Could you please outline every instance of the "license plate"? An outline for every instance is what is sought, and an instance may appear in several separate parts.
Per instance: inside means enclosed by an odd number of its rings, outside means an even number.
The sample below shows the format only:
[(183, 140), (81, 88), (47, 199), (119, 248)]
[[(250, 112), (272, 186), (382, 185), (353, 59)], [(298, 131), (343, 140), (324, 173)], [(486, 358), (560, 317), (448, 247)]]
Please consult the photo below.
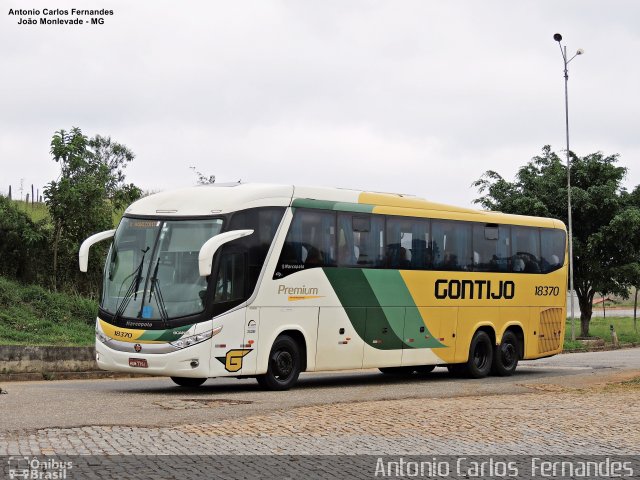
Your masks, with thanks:
[(129, 366), (132, 367), (144, 368), (148, 368), (148, 364), (146, 359), (133, 358), (129, 358)]

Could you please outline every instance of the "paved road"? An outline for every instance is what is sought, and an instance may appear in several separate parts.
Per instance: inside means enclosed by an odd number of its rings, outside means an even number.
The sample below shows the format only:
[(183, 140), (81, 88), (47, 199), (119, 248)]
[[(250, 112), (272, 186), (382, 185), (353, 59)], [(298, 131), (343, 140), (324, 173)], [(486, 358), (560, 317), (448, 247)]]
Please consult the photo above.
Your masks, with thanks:
[(534, 362), (523, 362), (514, 377), (477, 380), (451, 379), (443, 368), (422, 377), (390, 378), (372, 370), (302, 375), (299, 387), (289, 392), (261, 392), (254, 380), (212, 379), (197, 391), (175, 387), (170, 380), (157, 378), (140, 379), (16, 382), (3, 385), (10, 393), (1, 396), (0, 455), (165, 453), (192, 454), (228, 453), (241, 454), (426, 453), (430, 454), (517, 453), (615, 453), (640, 454), (640, 389), (638, 384), (606, 386), (640, 375), (640, 349), (562, 355)]
[(178, 388), (170, 379), (161, 378), (111, 379), (25, 382), (6, 383), (4, 387), (10, 394), (0, 396), (2, 411), (11, 413), (2, 419), (0, 431), (23, 429), (96, 425), (165, 426), (181, 423), (230, 418), (304, 406), (333, 403), (412, 398), (446, 398), (459, 396), (524, 393), (530, 390), (522, 384), (547, 382), (551, 381), (570, 382), (570, 377), (578, 375), (597, 375), (613, 370), (640, 369), (640, 349), (627, 349), (615, 351), (567, 354), (535, 361), (521, 362), (515, 376), (503, 378), (492, 377), (480, 380), (452, 379), (445, 368), (437, 368), (431, 375), (397, 378), (383, 375), (376, 370), (302, 374), (298, 387), (288, 392), (262, 392), (254, 379), (217, 378), (209, 380), (199, 389)]

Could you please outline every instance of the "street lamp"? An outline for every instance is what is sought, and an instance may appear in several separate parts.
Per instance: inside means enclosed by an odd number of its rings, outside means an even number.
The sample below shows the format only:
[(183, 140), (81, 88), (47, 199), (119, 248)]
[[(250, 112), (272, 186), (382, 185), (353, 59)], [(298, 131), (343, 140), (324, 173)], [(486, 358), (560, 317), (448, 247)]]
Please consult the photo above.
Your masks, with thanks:
[(564, 66), (565, 92), (565, 113), (566, 135), (566, 150), (567, 172), (568, 208), (568, 236), (569, 258), (569, 279), (571, 326), (571, 340), (575, 341), (574, 297), (573, 293), (574, 289), (573, 254), (572, 229), (571, 183), (570, 176), (570, 158), (569, 135), (568, 93), (568, 65), (575, 57), (584, 53), (584, 49), (578, 49), (571, 58), (567, 59), (567, 47), (561, 44), (562, 38), (562, 34), (556, 33), (553, 37), (558, 43), (563, 58)]

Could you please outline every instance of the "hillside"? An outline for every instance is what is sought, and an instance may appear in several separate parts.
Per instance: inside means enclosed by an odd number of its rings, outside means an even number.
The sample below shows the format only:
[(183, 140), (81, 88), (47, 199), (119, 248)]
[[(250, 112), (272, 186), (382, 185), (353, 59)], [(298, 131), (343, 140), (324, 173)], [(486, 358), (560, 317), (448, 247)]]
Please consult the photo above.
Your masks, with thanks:
[(94, 324), (97, 311), (97, 302), (80, 296), (52, 292), (35, 285), (24, 285), (0, 276), (0, 344), (51, 345), (92, 345), (94, 341)]

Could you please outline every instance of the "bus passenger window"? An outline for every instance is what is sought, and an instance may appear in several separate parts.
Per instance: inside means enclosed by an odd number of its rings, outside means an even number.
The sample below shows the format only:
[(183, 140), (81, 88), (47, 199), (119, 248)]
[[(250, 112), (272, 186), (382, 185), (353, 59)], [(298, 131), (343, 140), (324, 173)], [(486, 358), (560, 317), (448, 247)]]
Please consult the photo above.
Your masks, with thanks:
[(274, 278), (281, 278), (301, 270), (318, 267), (335, 266), (336, 262), (335, 241), (335, 213), (329, 211), (297, 209), (295, 213), (279, 258), (275, 273)]
[(484, 272), (504, 272), (508, 271), (509, 256), (509, 227), (505, 225), (473, 223), (473, 270)]
[(564, 263), (566, 238), (565, 232), (561, 230), (543, 228), (540, 233), (541, 237), (541, 269), (543, 273), (551, 272), (562, 267)]
[(374, 268), (382, 266), (384, 234), (384, 217), (376, 215), (371, 215), (344, 213), (338, 213), (338, 266), (369, 268)]
[(511, 230), (512, 244), (512, 271), (519, 273), (540, 273), (540, 243), (539, 228), (513, 226)]
[(472, 247), (472, 231), (471, 224), (463, 222), (434, 220), (432, 223), (432, 235), (433, 241), (432, 246), (434, 262), (434, 268), (438, 270), (472, 270), (474, 258)]
[(384, 260), (384, 267), (392, 269), (427, 269), (431, 267), (431, 257), (430, 252), (427, 247), (429, 243), (429, 221), (424, 219), (405, 217), (388, 217), (386, 228), (386, 246)]

